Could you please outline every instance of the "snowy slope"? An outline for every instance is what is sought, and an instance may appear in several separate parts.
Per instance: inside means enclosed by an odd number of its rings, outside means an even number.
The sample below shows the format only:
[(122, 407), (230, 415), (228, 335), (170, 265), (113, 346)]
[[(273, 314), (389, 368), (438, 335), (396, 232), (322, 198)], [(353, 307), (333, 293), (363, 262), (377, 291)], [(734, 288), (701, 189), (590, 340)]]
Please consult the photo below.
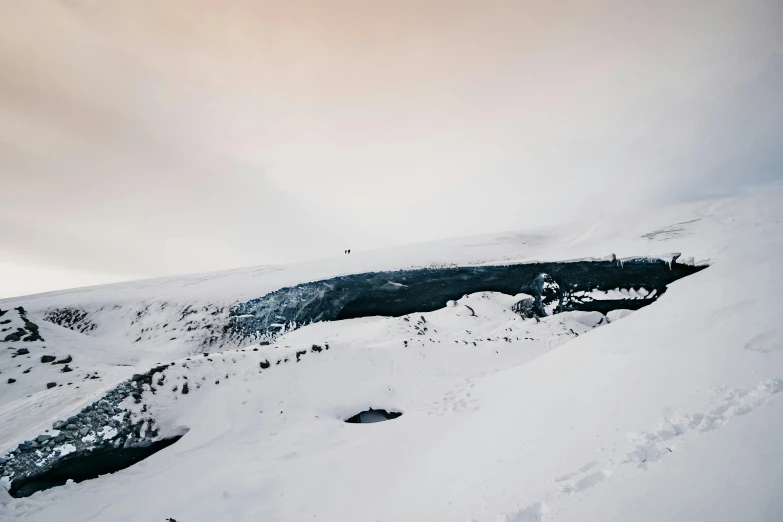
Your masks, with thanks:
[[(783, 389), (783, 330), (779, 321), (783, 230), (780, 191), (744, 197), (682, 206), (620, 220), (461, 239), (341, 257), (323, 262), (113, 285), (0, 301), (0, 310), (23, 306), (45, 340), (27, 343), (40, 352), (71, 353), (83, 374), (98, 371), (102, 379), (87, 379), (82, 387), (42, 388), (52, 369), (33, 367), (29, 383), (0, 384), (0, 445), (6, 450), (95, 400), (112, 385), (159, 362), (177, 362), (163, 371), (159, 391), (120, 403), (135, 418), (152, 415), (161, 436), (187, 433), (175, 444), (123, 471), (1, 502), (0, 519), (19, 520), (294, 520), (478, 520), (482, 521), (591, 520), (775, 520), (781, 511), (780, 394)], [(476, 293), (440, 310), (397, 318), (365, 318), (308, 325), (278, 338), (269, 346), (247, 346), (199, 357), (206, 323), (232, 306), (285, 286), (352, 273), (430, 266), (494, 264), (593, 257), (665, 256), (675, 252), (711, 262), (710, 268), (675, 282), (656, 303), (610, 323), (599, 313), (566, 312), (536, 321), (519, 317), (510, 309), (519, 298), (493, 293)], [(70, 307), (84, 310), (94, 327), (71, 331), (43, 320), (51, 311)], [(367, 425), (341, 422), (369, 407), (403, 412), (398, 419)], [(20, 356), (3, 354), (2, 371), (14, 372)], [(198, 315), (200, 328), (185, 328), (190, 315)], [(137, 342), (141, 318), (149, 337)], [(170, 336), (173, 327), (192, 336)], [(182, 395), (184, 381), (190, 383), (190, 393)]]

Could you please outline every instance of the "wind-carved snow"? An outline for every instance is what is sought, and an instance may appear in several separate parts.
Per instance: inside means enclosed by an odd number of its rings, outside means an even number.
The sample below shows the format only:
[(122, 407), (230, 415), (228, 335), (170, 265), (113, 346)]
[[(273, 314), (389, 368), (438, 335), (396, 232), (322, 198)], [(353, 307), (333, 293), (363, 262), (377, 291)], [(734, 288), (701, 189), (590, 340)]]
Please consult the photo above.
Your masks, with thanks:
[(694, 219), (669, 225), (657, 230), (644, 234), (642, 237), (649, 240), (658, 241), (665, 241), (683, 237), (690, 234), (690, 230), (694, 224), (702, 220), (700, 219)]
[(631, 289), (619, 288), (604, 290), (595, 289), (590, 291), (581, 291), (572, 293), (571, 298), (583, 301), (610, 300), (641, 299), (651, 299), (655, 297), (656, 290), (649, 292), (642, 287), (638, 289), (630, 288)]

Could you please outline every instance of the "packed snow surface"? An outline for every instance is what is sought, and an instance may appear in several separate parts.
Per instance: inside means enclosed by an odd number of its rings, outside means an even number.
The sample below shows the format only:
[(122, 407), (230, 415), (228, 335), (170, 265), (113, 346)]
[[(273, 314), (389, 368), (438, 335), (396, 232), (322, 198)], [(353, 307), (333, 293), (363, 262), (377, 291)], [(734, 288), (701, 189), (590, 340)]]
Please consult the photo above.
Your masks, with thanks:
[[(159, 363), (176, 362), (166, 370), (166, 385), (122, 406), (134, 414), (153, 413), (161, 437), (188, 432), (176, 443), (127, 469), (98, 478), (41, 491), (23, 499), (0, 498), (0, 520), (220, 521), (224, 520), (425, 521), (775, 521), (783, 511), (783, 348), (778, 297), (783, 289), (783, 205), (780, 191), (676, 207), (621, 219), (419, 245), (313, 263), (114, 285), (0, 301), (0, 310), (22, 308), (43, 339), (0, 344), (0, 454), (37, 435), (96, 400), (118, 383)], [(680, 252), (711, 267), (676, 282), (653, 304), (634, 312), (564, 312), (536, 320), (519, 317), (511, 309), (523, 296), (475, 292), (434, 311), (392, 318), (374, 317), (311, 324), (277, 338), (273, 343), (196, 356), (216, 319), (232, 306), (283, 287), (352, 273), (420, 267), (639, 256), (664, 257)], [(403, 413), (393, 421), (358, 425), (343, 421), (370, 408)], [(75, 308), (71, 330), (44, 320), (47, 312)], [(71, 356), (71, 373), (37, 361), (49, 351), (56, 357)], [(14, 328), (25, 323), (19, 312), (14, 312)], [(57, 452), (76, 450), (67, 442)], [(61, 376), (79, 376), (69, 385)], [(27, 344), (30, 352), (12, 356)]]

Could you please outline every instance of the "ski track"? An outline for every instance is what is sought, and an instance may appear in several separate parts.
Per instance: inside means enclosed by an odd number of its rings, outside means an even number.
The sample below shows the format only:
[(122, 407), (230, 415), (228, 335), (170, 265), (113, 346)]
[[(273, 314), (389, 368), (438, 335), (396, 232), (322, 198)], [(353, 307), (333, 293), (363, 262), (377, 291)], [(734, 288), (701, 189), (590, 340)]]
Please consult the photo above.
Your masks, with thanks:
[(783, 378), (774, 378), (761, 381), (754, 387), (746, 389), (734, 389), (725, 392), (722, 397), (703, 411), (683, 413), (661, 418), (658, 429), (652, 431), (627, 434), (633, 445), (623, 460), (617, 462), (610, 460), (591, 461), (571, 472), (555, 478), (554, 482), (556, 486), (546, 498), (498, 517), (496, 522), (545, 522), (546, 518), (545, 514), (556, 504), (559, 496), (577, 494), (597, 486), (617, 473), (622, 467), (631, 466), (645, 470), (648, 466), (676, 453), (677, 450), (688, 444), (698, 444), (700, 436), (708, 432), (719, 429), (734, 418), (751, 413), (768, 402), (783, 389)]

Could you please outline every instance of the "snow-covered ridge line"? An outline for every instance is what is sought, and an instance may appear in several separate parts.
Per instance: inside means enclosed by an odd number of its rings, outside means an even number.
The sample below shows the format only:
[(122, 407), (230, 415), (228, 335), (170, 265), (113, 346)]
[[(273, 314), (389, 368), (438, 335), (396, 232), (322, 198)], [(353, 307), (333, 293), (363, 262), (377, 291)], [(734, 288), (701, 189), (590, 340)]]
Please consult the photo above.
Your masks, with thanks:
[[(206, 300), (182, 301), (177, 296), (111, 304), (73, 301), (66, 306), (46, 307), (40, 312), (46, 320), (82, 333), (116, 343), (179, 347), (175, 352), (180, 354), (232, 349), (263, 340), (270, 341), (284, 333), (313, 322), (371, 315), (399, 316), (409, 312), (433, 310), (444, 306), (445, 302), (473, 292), (486, 290), (501, 291), (512, 295), (520, 291), (530, 293), (532, 282), (539, 273), (551, 273), (563, 288), (585, 290), (636, 287), (657, 288), (659, 295), (665, 291), (665, 284), (704, 267), (676, 262), (679, 255), (631, 257), (620, 260), (613, 254), (600, 259), (586, 258), (555, 262), (526, 261), (521, 263), (485, 264), (356, 273), (280, 287), (253, 299), (222, 304)], [(611, 267), (621, 270), (625, 278), (609, 280), (591, 275), (587, 279), (579, 272), (591, 272), (581, 267), (599, 270)], [(658, 284), (633, 271), (646, 268), (664, 268), (676, 267), (675, 272), (665, 275)], [(443, 295), (411, 297), (411, 290), (416, 293), (424, 280), (432, 280)], [(397, 305), (388, 309), (374, 305), (368, 307), (363, 301), (387, 302), (394, 292)], [(470, 285), (458, 279), (472, 278)]]

